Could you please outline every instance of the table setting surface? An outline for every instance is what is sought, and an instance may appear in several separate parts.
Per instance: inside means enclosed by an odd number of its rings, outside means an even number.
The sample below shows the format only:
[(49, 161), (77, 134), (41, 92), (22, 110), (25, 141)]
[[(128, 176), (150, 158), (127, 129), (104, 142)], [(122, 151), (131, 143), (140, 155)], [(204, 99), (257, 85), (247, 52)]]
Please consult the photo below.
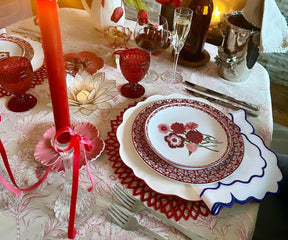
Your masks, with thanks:
[[(80, 58), (89, 52), (98, 56), (98, 71), (93, 77), (101, 94), (91, 107), (71, 107), (75, 101), (69, 99), (71, 124), (76, 127), (78, 123), (89, 122), (99, 130), (99, 136), (105, 143), (104, 151), (99, 150), (96, 160), (89, 163), (95, 185), (91, 193), (94, 199), (93, 215), (83, 223), (76, 225), (77, 231), (76, 239), (152, 239), (138, 231), (126, 231), (113, 222), (107, 211), (111, 202), (117, 202), (111, 190), (115, 184), (119, 184), (131, 194), (162, 216), (168, 218), (205, 239), (252, 239), (260, 201), (264, 199), (267, 193), (277, 193), (282, 176), (277, 164), (277, 156), (269, 149), (273, 128), (273, 124), (269, 74), (258, 62), (252, 69), (248, 79), (243, 82), (230, 82), (218, 76), (215, 59), (218, 47), (205, 43), (205, 49), (210, 55), (210, 61), (202, 66), (193, 68), (177, 65), (184, 80), (257, 105), (260, 109), (257, 117), (250, 116), (243, 110), (234, 110), (192, 95), (186, 89), (190, 86), (184, 83), (168, 84), (159, 79), (154, 82), (145, 82), (145, 78), (139, 83), (145, 87), (144, 97), (129, 100), (121, 95), (120, 88), (126, 81), (120, 71), (118, 60), (103, 33), (96, 30), (91, 23), (87, 12), (79, 9), (59, 8), (59, 16), (64, 54), (76, 53)], [(11, 167), (17, 182), (23, 187), (27, 187), (38, 181), (47, 169), (48, 164), (34, 158), (36, 147), (45, 133), (53, 124), (53, 114), (39, 29), (30, 18), (7, 27), (7, 35), (26, 43), (25, 47), (34, 49), (29, 52), (34, 70), (34, 86), (28, 91), (38, 98), (37, 105), (29, 111), (18, 113), (9, 111), (5, 106), (9, 94), (0, 90), (0, 117), (0, 138), (4, 144)], [(0, 210), (0, 227), (1, 239), (67, 239), (67, 223), (58, 222), (53, 211), (55, 200), (63, 188), (64, 173), (59, 166), (51, 170), (46, 179), (38, 188), (30, 192), (26, 192), (20, 197), (15, 195), (15, 202), (10, 209)], [(168, 160), (175, 159), (171, 154), (166, 155), (167, 142), (163, 141), (160, 149), (154, 145), (158, 138), (165, 136), (160, 132), (154, 133), (160, 123), (165, 123), (165, 118), (175, 110), (175, 101), (180, 106), (179, 115), (186, 107), (190, 112), (200, 111), (205, 120), (202, 126), (201, 119), (196, 119), (199, 132), (213, 134), (220, 139), (216, 144), (221, 151), (218, 155), (211, 151), (207, 157), (208, 161), (179, 167), (174, 161), (171, 166)], [(189, 239), (181, 233), (164, 223), (148, 211), (136, 215), (138, 222), (167, 239)], [(171, 67), (173, 60), (171, 47), (156, 56), (152, 56), (150, 65), (159, 75)], [(69, 86), (68, 97), (73, 95), (74, 82), (85, 76), (75, 75), (66, 80)], [(80, 185), (89, 187), (90, 181), (83, 166), (80, 171)], [(133, 31), (135, 22), (126, 19), (125, 24)], [(132, 36), (126, 47), (133, 49), (136, 45)], [(172, 174), (167, 174), (170, 168), (178, 173), (174, 180)], [(146, 146), (158, 149), (160, 151), (143, 150)], [(195, 154), (206, 154), (199, 146)], [(29, 29), (30, 33), (18, 31), (22, 28)], [(164, 174), (160, 172), (158, 163), (165, 170)], [(217, 161), (209, 159), (210, 155), (217, 158)], [(160, 110), (157, 108), (168, 104), (166, 108)], [(166, 161), (162, 159), (164, 153)]]

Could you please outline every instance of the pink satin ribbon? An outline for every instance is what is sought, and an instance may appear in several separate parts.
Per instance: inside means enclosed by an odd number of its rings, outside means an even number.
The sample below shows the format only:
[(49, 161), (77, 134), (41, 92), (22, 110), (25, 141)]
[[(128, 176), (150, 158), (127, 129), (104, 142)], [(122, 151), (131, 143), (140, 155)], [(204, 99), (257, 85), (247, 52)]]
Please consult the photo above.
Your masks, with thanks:
[[(75, 225), (76, 209), (77, 198), (79, 181), (80, 157), (80, 147), (82, 147), (88, 174), (92, 186), (88, 190), (89, 192), (93, 189), (94, 183), (90, 169), (88, 163), (86, 155), (86, 151), (90, 151), (94, 148), (91, 142), (87, 137), (83, 137), (78, 135), (74, 133), (72, 129), (68, 127), (64, 127), (66, 128), (61, 129), (56, 133), (53, 144), (55, 151), (59, 153), (63, 152), (67, 152), (74, 149), (73, 171), (72, 182), (72, 190), (71, 195), (70, 212), (68, 226), (68, 238), (74, 239), (77, 232), (74, 226)], [(70, 142), (66, 149), (62, 150), (58, 148), (55, 143), (58, 137), (64, 133), (69, 133), (70, 137)]]
[[(6, 188), (8, 190), (20, 196), (21, 196), (21, 191), (30, 191), (36, 189), (46, 178), (51, 168), (51, 166), (48, 167), (45, 173), (39, 181), (33, 185), (27, 188), (20, 188), (17, 184), (11, 169), (10, 166), (6, 152), (3, 144), (0, 138), (0, 153), (2, 157), (4, 164), (10, 178), (15, 187), (14, 187), (7, 182), (4, 177), (0, 174), (0, 181)], [(1, 114), (0, 116), (0, 123), (1, 121)]]
[(48, 167), (45, 173), (39, 181), (33, 185), (27, 188), (20, 188), (17, 184), (15, 180), (14, 176), (11, 169), (4, 146), (1, 140), (0, 141), (0, 152), (3, 159), (4, 164), (7, 171), (11, 180), (15, 187), (11, 186), (0, 173), (0, 181), (6, 188), (8, 190), (20, 196), (21, 196), (21, 192), (19, 191), (30, 191), (35, 189), (46, 179), (51, 168), (51, 166)]
[[(77, 197), (78, 192), (79, 176), (81, 147), (82, 147), (85, 161), (89, 178), (91, 182), (91, 186), (87, 189), (89, 192), (92, 191), (94, 184), (93, 178), (89, 167), (88, 162), (86, 155), (86, 151), (90, 151), (93, 150), (93, 146), (89, 138), (85, 137), (75, 134), (71, 128), (65, 127), (57, 132), (54, 139), (53, 143), (55, 151), (59, 153), (63, 152), (67, 152), (74, 149), (73, 169), (72, 186), (71, 199), (69, 220), (68, 227), (68, 238), (74, 239), (77, 232), (74, 226), (75, 222)], [(44, 175), (38, 182), (31, 186), (27, 188), (20, 188), (17, 184), (15, 180), (14, 176), (11, 170), (10, 166), (4, 146), (0, 139), (0, 152), (5, 166), (11, 180), (15, 187), (11, 186), (0, 173), (0, 182), (10, 191), (20, 196), (21, 196), (21, 191), (30, 191), (36, 189), (47, 177), (52, 165), (48, 167)], [(69, 133), (70, 139), (69, 144), (66, 149), (62, 150), (56, 147), (56, 141), (59, 136), (64, 133)], [(1, 115), (0, 120), (1, 122)]]

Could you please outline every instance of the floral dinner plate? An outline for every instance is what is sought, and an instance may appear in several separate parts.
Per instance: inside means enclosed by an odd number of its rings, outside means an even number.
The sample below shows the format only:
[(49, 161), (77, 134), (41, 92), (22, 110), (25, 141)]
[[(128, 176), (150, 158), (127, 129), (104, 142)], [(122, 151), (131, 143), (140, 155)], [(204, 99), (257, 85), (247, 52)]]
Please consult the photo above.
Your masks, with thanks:
[(157, 155), (167, 162), (176, 167), (187, 169), (209, 167), (219, 163), (227, 157), (231, 149), (232, 143), (231, 135), (227, 125), (222, 120), (222, 116), (218, 114), (214, 108), (196, 101), (190, 102), (183, 101), (164, 105), (154, 110), (148, 117), (145, 124), (145, 134), (147, 142)]
[[(155, 166), (153, 162), (149, 165), (147, 164), (136, 150), (134, 146), (133, 139), (128, 136), (132, 136), (132, 126), (135, 121), (136, 116), (143, 110), (155, 102), (177, 98), (187, 99), (187, 96), (180, 94), (173, 94), (168, 96), (160, 95), (154, 95), (139, 103), (137, 105), (126, 110), (123, 115), (123, 120), (117, 129), (117, 139), (119, 142), (119, 153), (121, 158), (125, 165), (131, 169), (135, 175), (137, 177), (141, 179), (153, 190), (161, 194), (178, 196), (183, 199), (191, 201), (197, 201), (201, 199), (199, 191), (196, 189), (194, 184), (185, 183), (173, 180), (171, 178), (167, 177), (153, 169), (150, 165)], [(142, 132), (141, 137), (144, 137), (146, 144), (147, 150), (151, 152), (154, 156), (158, 157), (158, 161), (172, 167), (174, 167), (164, 161), (156, 154), (151, 149), (145, 139)], [(203, 169), (189, 170), (175, 168), (181, 172), (197, 171), (196, 173), (204, 172), (201, 170)], [(199, 98), (190, 97), (189, 100), (198, 100)], [(206, 100), (201, 99), (201, 101), (208, 104), (209, 102)], [(139, 128), (139, 131), (144, 131), (144, 129)], [(150, 112), (147, 112), (148, 116), (154, 109)], [(143, 124), (144, 125), (147, 118), (146, 118)], [(197, 179), (201, 179), (199, 175)], [(240, 150), (236, 150), (237, 153)], [(210, 173), (210, 175), (215, 173)]]
[[(206, 184), (222, 180), (232, 174), (240, 165), (243, 159), (244, 153), (244, 142), (237, 126), (224, 114), (215, 108), (205, 103), (190, 99), (174, 98), (155, 101), (140, 111), (133, 121), (131, 135), (132, 133), (132, 141), (136, 151), (144, 162), (151, 168), (160, 174), (170, 179), (184, 183), (201, 184)], [(146, 140), (145, 133), (145, 123), (151, 113), (160, 107), (169, 104), (177, 104), (180, 103), (188, 103), (196, 106), (203, 111), (207, 110), (216, 118), (221, 118), (223, 123), (227, 126), (231, 134), (232, 140), (232, 145), (227, 157), (217, 164), (209, 166), (205, 168), (187, 169), (176, 167), (165, 161), (154, 152)]]

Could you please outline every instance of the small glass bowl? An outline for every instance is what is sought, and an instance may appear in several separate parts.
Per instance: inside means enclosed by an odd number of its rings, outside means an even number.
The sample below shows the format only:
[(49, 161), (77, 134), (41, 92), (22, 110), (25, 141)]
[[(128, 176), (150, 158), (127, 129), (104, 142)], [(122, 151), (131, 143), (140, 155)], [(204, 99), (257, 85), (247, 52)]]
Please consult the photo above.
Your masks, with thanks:
[(109, 41), (110, 47), (114, 49), (117, 48), (122, 48), (126, 47), (127, 44), (131, 37), (132, 32), (131, 31), (128, 27), (124, 27), (119, 25), (117, 26), (110, 26), (104, 30), (104, 37)]

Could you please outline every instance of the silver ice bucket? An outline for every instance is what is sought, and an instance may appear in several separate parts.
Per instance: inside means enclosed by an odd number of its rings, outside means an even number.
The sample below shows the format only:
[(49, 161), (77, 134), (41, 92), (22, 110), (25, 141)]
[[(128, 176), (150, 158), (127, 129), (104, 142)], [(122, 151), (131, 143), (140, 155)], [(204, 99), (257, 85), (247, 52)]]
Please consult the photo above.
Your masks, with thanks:
[(246, 20), (243, 15), (241, 11), (235, 11), (224, 15), (220, 22), (218, 26), (223, 37), (222, 45), (218, 49), (218, 54), (215, 59), (218, 69), (218, 74), (225, 79), (236, 82), (241, 82), (246, 80), (249, 76), (250, 71), (256, 62), (259, 54), (258, 48), (260, 41), (260, 28), (255, 27)]

